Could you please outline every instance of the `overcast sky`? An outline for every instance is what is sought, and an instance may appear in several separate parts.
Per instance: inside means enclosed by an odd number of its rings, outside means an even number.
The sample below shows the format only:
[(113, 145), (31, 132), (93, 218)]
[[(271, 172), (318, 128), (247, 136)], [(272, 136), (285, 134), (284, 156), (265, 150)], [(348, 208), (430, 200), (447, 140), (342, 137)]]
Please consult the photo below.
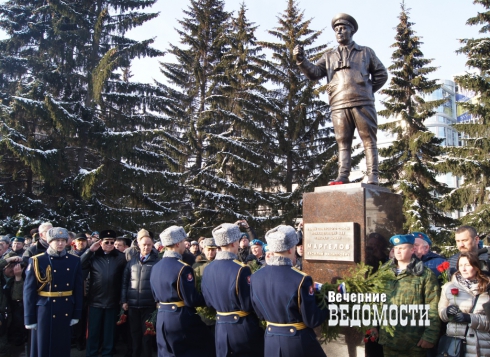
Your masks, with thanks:
[[(466, 57), (454, 53), (460, 46), (458, 39), (465, 38), (478, 37), (479, 26), (469, 26), (465, 24), (468, 18), (476, 15), (478, 11), (483, 11), (483, 7), (473, 4), (472, 0), (406, 0), (406, 7), (410, 8), (410, 16), (418, 35), (422, 36), (423, 44), (421, 48), (426, 58), (434, 58), (433, 65), (440, 68), (430, 78), (451, 79), (453, 75), (465, 71)], [(329, 22), (336, 13), (345, 12), (355, 17), (359, 25), (359, 30), (353, 39), (359, 44), (371, 47), (386, 67), (390, 66), (393, 49), (389, 47), (394, 43), (395, 29), (400, 11), (400, 2), (395, 0), (344, 0), (340, 1), (322, 0), (299, 0), (299, 8), (304, 11), (305, 19), (313, 19), (311, 26), (312, 30), (325, 29), (317, 44), (336, 42)], [(144, 39), (155, 37), (154, 47), (163, 50), (168, 49), (168, 43), (178, 44), (180, 40), (174, 28), (180, 28), (176, 20), (184, 18), (182, 10), (190, 3), (186, 0), (158, 0), (152, 9), (145, 9), (145, 11), (161, 12), (159, 17), (128, 33), (129, 38)], [(260, 40), (276, 41), (268, 35), (266, 31), (277, 26), (277, 16), (283, 13), (287, 5), (287, 0), (225, 0), (225, 11), (237, 11), (242, 1), (248, 9), (247, 17), (259, 27), (255, 36)], [(134, 75), (133, 80), (143, 82), (150, 82), (154, 79), (164, 83), (164, 78), (159, 71), (158, 61), (173, 61), (172, 57), (166, 56), (159, 59), (137, 59), (133, 62), (132, 71)], [(6, 35), (0, 33), (0, 39)], [(1, 4), (6, 0), (0, 0)]]

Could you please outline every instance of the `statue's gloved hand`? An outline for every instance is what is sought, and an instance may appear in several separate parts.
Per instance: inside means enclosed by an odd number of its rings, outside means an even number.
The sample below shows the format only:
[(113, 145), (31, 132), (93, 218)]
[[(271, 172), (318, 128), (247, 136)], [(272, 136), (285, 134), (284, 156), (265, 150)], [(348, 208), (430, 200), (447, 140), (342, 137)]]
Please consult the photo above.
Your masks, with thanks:
[(453, 305), (451, 305), (446, 308), (446, 314), (449, 316), (454, 316), (460, 312), (460, 310), (457, 306)]
[(304, 53), (304, 49), (302, 46), (298, 45), (297, 44), (293, 50), (293, 54), (295, 57), (297, 62), (300, 63), (304, 61), (305, 57)]

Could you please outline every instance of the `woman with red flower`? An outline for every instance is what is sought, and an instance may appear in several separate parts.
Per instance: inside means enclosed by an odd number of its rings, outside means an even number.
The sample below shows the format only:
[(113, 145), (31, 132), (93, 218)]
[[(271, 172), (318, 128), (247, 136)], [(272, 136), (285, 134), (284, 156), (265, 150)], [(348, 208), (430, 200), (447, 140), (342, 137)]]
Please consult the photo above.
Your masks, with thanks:
[(481, 272), (478, 257), (474, 252), (462, 252), (457, 262), (458, 270), (452, 277), (451, 281), (445, 284), (442, 288), (441, 296), (438, 307), (440, 319), (448, 323), (446, 332), (448, 336), (464, 339), (466, 333), (466, 357), (477, 357), (490, 355), (490, 321), (487, 317), (482, 305), (489, 301), (488, 289), (490, 281), (490, 278)]

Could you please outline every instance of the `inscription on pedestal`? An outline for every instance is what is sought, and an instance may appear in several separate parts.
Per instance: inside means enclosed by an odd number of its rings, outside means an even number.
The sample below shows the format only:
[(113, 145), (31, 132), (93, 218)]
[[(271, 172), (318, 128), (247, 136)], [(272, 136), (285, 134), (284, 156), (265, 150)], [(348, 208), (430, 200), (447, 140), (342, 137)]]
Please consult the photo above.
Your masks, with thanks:
[(304, 258), (307, 260), (323, 260), (355, 262), (354, 247), (354, 222), (343, 222), (341, 223), (305, 223), (304, 228)]

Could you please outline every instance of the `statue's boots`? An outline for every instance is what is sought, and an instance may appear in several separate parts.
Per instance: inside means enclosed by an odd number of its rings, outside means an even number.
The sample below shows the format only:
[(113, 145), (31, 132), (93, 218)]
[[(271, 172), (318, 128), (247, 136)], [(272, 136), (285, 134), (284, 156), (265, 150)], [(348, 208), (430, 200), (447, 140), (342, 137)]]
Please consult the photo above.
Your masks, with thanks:
[(366, 165), (367, 169), (367, 183), (369, 184), (378, 185), (378, 179), (379, 175), (378, 166), (379, 161), (378, 156), (378, 150), (375, 148), (367, 148), (369, 149), (365, 149)]
[(339, 173), (337, 178), (333, 181), (329, 182), (329, 185), (335, 185), (349, 183), (349, 178), (351, 166), (351, 155), (350, 150), (340, 150), (339, 153), (339, 158), (338, 162), (339, 166)]

